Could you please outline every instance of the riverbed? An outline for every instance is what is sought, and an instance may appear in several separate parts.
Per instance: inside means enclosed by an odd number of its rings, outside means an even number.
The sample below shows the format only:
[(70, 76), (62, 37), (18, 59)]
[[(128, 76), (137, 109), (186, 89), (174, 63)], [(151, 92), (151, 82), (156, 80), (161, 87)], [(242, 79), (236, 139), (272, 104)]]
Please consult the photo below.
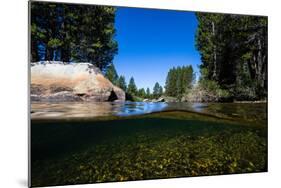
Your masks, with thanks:
[(32, 186), (40, 186), (105, 182), (152, 179), (159, 178), (184, 177), (240, 173), (263, 172), (267, 171), (267, 104), (243, 103), (244, 104), (226, 103), (138, 103), (129, 102), (125, 103), (33, 103), (31, 107), (31, 168)]

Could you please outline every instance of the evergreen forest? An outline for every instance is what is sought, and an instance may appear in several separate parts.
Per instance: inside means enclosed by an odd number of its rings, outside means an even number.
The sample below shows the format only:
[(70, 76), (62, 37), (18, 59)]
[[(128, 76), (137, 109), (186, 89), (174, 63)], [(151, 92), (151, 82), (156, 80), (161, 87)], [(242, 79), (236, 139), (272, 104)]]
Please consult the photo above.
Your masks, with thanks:
[(138, 88), (133, 76), (127, 82), (124, 75), (119, 75), (113, 62), (115, 56), (118, 52), (118, 41), (115, 40), (116, 30), (114, 26), (115, 18), (116, 8), (108, 6), (96, 6), (54, 3), (35, 2), (31, 4), (31, 62), (44, 61), (85, 62), (91, 63), (100, 69), (109, 80), (126, 92), (129, 100), (137, 101), (147, 99), (153, 99), (161, 97), (170, 97), (174, 98), (178, 101), (199, 101), (204, 102), (219, 101), (230, 101), (239, 100), (244, 101), (267, 100), (267, 63), (268, 59), (267, 38), (267, 17), (210, 13), (195, 13), (198, 22), (198, 26), (195, 37), (196, 48), (199, 52), (201, 57), (200, 76), (196, 81), (194, 69), (191, 65), (187, 64), (185, 66), (171, 67), (166, 74), (166, 82), (162, 87), (157, 81), (153, 88)]

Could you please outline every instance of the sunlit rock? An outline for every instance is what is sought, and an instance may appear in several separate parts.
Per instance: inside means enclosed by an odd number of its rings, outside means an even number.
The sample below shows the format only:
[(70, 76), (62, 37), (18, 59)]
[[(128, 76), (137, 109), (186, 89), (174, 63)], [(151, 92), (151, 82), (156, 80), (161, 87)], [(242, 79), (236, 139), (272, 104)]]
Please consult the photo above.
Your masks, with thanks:
[(31, 63), (31, 101), (59, 102), (72, 101), (93, 101), (97, 102), (112, 101), (125, 101), (125, 92), (121, 89), (114, 85), (106, 78), (103, 75), (99, 69), (93, 65), (89, 63), (69, 63), (49, 61)]

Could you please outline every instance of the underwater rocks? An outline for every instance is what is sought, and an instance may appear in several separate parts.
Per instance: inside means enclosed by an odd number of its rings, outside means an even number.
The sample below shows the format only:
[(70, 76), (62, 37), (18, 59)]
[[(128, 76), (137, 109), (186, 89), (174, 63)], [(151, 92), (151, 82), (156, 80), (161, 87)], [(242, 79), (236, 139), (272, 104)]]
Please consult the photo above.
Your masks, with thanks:
[(83, 150), (77, 150), (72, 154), (56, 160), (53, 159), (39, 160), (32, 162), (32, 186), (42, 186), (89, 183), (107, 182), (118, 181), (145, 180), (159, 178), (185, 177), (240, 173), (266, 172), (266, 138), (260, 136), (255, 132), (247, 130), (240, 131), (230, 130), (219, 130), (218, 134), (208, 134), (185, 132), (181, 130), (171, 135), (160, 130), (156, 133), (146, 134), (139, 132), (132, 135), (128, 135), (120, 137), (113, 137), (96, 145), (92, 144)]
[(102, 73), (98, 68), (93, 65), (89, 63), (68, 63), (52, 61), (46, 61), (42, 62), (31, 63), (31, 89), (30, 91), (31, 101), (56, 102), (84, 101), (102, 102), (109, 101), (125, 101), (125, 92), (121, 89), (111, 83), (108, 79), (104, 77)]

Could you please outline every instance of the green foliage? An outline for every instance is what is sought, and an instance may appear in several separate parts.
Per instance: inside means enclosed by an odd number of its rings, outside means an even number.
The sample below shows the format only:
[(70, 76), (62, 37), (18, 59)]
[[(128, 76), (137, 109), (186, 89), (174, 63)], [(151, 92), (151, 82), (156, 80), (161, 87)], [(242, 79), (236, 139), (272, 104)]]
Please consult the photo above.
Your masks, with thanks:
[(160, 97), (163, 93), (163, 87), (161, 85), (158, 90), (158, 94)]
[(47, 44), (48, 47), (53, 48), (57, 48), (61, 46), (62, 46), (63, 42), (60, 40), (56, 38), (52, 39), (50, 39)]
[(159, 86), (161, 85), (157, 82), (156, 82), (153, 88), (153, 96), (154, 98), (158, 98), (163, 94), (163, 90), (162, 86)]
[(146, 98), (150, 99), (151, 97), (150, 89), (148, 87), (146, 90)]
[(97, 66), (104, 72), (112, 62), (114, 57), (118, 50), (118, 45), (114, 38), (115, 32), (114, 24), (115, 20), (115, 8), (107, 6), (96, 6), (72, 4), (41, 2), (31, 2), (31, 61), (39, 61), (38, 52), (38, 43), (42, 43), (46, 45), (46, 55), (45, 60), (53, 60), (53, 52), (56, 50), (61, 52), (61, 61), (67, 62), (71, 61), (78, 62), (89, 62)]
[(210, 80), (200, 80), (199, 83), (199, 87), (201, 87), (203, 91), (204, 89), (205, 95), (208, 99), (209, 97), (209, 101), (219, 101), (225, 99), (223, 98), (228, 98), (230, 94), (229, 93), (227, 90), (221, 89), (219, 85), (216, 81)]
[(139, 89), (137, 95), (142, 98), (145, 98), (146, 97), (146, 93), (144, 88), (140, 88), (142, 89)]
[(222, 89), (218, 82), (217, 82), (213, 80), (209, 80), (208, 77), (209, 73), (207, 68), (201, 68), (201, 76), (197, 84), (190, 88), (189, 92), (185, 94), (183, 98), (187, 101), (198, 102), (210, 102), (227, 101), (230, 96), (230, 94), (228, 90), (224, 89)]
[(157, 81), (153, 89), (153, 93), (151, 93), (149, 88), (146, 89), (146, 90), (143, 88), (138, 89), (136, 85), (133, 77), (131, 77), (129, 81), (128, 87), (126, 91), (126, 96), (127, 100), (134, 101), (142, 101), (145, 99), (151, 99), (160, 97), (163, 93), (163, 89)]
[(208, 73), (204, 75), (204, 79), (214, 81), (223, 89), (227, 90), (234, 99), (243, 100), (254, 100), (266, 98), (267, 94), (267, 18), (265, 17), (234, 15), (202, 13), (197, 13), (198, 25), (196, 36), (196, 46), (200, 53), (202, 64), (200, 68), (208, 70)]
[(125, 77), (121, 75), (118, 80), (117, 85), (119, 87), (122, 89), (124, 89), (122, 90), (126, 92), (127, 88), (127, 83), (126, 85)]
[(139, 94), (133, 95), (132, 95), (128, 93), (126, 93), (126, 100), (136, 102), (142, 102), (144, 98), (137, 96)]
[(114, 85), (118, 85), (119, 78), (114, 65), (113, 62), (107, 69), (105, 75)]
[(165, 94), (168, 96), (175, 97), (179, 99), (181, 99), (182, 96), (192, 87), (195, 77), (194, 75), (192, 66), (191, 65), (189, 66), (184, 66), (175, 68), (175, 67), (169, 70), (166, 80), (165, 90)]
[(127, 90), (128, 94), (132, 95), (136, 95), (138, 90), (137, 91), (137, 86), (136, 85), (133, 77), (131, 77), (128, 85), (128, 89)]

